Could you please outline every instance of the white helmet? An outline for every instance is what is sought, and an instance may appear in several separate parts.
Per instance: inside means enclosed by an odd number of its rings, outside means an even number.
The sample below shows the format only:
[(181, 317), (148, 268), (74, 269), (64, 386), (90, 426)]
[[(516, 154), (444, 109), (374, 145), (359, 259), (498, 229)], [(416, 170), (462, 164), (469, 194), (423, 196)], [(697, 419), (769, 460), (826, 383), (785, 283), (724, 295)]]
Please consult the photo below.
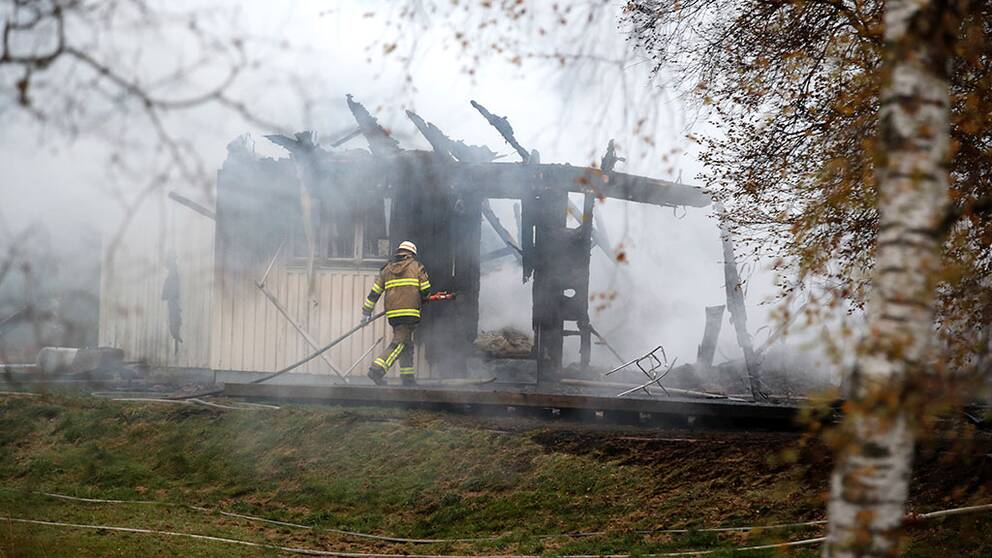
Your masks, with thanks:
[(415, 255), (417, 254), (417, 247), (413, 242), (409, 241), (403, 241), (397, 248), (397, 252), (405, 250)]

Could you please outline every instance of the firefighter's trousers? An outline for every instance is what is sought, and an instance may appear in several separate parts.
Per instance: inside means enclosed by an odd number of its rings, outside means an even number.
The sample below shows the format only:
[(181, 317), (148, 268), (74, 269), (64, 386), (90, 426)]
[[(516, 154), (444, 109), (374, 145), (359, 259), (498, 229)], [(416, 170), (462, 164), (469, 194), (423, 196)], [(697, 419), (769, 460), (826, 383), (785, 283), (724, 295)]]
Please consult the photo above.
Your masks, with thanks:
[(399, 360), (399, 372), (401, 376), (415, 376), (413, 336), (416, 324), (399, 324), (393, 326), (393, 335), (391, 343), (387, 346), (383, 354), (373, 361), (372, 366), (380, 368), (386, 373), (395, 362)]

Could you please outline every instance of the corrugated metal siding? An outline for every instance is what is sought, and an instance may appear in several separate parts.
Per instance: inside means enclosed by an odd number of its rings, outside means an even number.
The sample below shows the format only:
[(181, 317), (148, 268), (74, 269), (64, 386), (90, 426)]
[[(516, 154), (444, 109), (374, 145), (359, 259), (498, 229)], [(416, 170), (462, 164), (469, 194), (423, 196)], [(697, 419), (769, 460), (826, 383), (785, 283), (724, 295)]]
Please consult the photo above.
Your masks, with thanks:
[[(274, 371), (303, 358), (313, 352), (305, 340), (254, 284), (264, 271), (264, 265), (256, 265), (242, 273), (227, 273), (217, 282), (214, 332), (216, 341), (211, 366), (217, 370)], [(361, 304), (378, 271), (318, 269), (315, 290), (316, 305), (308, 296), (306, 272), (301, 268), (286, 268), (282, 261), (273, 266), (265, 285), (279, 300), (293, 319), (303, 326), (319, 346), (323, 346), (353, 327), (360, 320)], [(359, 332), (326, 353), (337, 368), (344, 373), (380, 336), (387, 335), (382, 343), (353, 368), (351, 375), (363, 375), (371, 361), (390, 339), (385, 320), (379, 320), (374, 325)], [(322, 359), (315, 359), (293, 372), (304, 374), (330, 375), (334, 374)], [(418, 358), (421, 378), (430, 375), (425, 363)]]
[[(122, 348), (128, 360), (146, 360), (151, 366), (208, 368), (211, 348), (211, 311), (213, 298), (214, 226), (213, 221), (167, 199), (163, 192), (153, 200), (142, 205), (117, 245), (112, 247), (115, 230), (105, 237), (101, 286), (98, 341), (100, 345)], [(176, 255), (180, 279), (180, 296), (182, 312), (181, 335), (184, 341), (176, 353), (169, 330), (167, 302), (162, 299), (162, 289), (167, 273), (167, 258), (172, 252)], [(113, 253), (111, 260), (106, 256), (111, 249)]]

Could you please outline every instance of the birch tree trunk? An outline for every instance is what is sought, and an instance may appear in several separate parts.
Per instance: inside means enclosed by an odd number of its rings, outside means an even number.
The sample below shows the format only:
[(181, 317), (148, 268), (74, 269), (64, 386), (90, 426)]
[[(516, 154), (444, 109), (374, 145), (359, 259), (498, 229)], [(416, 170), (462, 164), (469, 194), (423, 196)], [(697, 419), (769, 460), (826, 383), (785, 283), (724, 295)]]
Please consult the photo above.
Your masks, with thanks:
[(942, 0), (887, 0), (885, 18), (886, 56), (879, 108), (878, 206), (880, 214), (876, 259), (867, 316), (867, 332), (852, 381), (848, 410), (842, 428), (843, 442), (831, 481), (828, 532), (822, 555), (828, 558), (897, 556), (900, 552), (901, 528), (912, 465), (913, 435), (911, 424), (914, 400), (924, 396), (907, 388), (907, 379), (921, 372), (928, 359), (933, 323), (934, 290), (940, 266), (942, 240), (939, 224), (948, 206), (949, 100), (945, 71), (945, 55), (939, 27), (945, 25)]

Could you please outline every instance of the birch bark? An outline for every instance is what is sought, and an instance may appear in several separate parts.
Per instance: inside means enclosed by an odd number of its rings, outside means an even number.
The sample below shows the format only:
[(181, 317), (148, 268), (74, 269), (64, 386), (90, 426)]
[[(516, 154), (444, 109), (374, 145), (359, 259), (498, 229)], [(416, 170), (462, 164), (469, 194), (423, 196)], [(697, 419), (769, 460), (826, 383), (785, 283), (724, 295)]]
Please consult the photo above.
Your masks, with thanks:
[(942, 23), (941, 0), (887, 0), (885, 18), (886, 56), (879, 108), (878, 206), (880, 217), (871, 299), (868, 306), (867, 329), (849, 397), (850, 407), (841, 430), (845, 440), (831, 479), (828, 532), (822, 555), (828, 558), (895, 556), (900, 553), (900, 535), (911, 470), (914, 439), (906, 401), (922, 395), (909, 393), (906, 380), (921, 371), (927, 362), (933, 324), (934, 287), (940, 270), (942, 238), (939, 225), (948, 204), (949, 97), (939, 32), (934, 29)]

